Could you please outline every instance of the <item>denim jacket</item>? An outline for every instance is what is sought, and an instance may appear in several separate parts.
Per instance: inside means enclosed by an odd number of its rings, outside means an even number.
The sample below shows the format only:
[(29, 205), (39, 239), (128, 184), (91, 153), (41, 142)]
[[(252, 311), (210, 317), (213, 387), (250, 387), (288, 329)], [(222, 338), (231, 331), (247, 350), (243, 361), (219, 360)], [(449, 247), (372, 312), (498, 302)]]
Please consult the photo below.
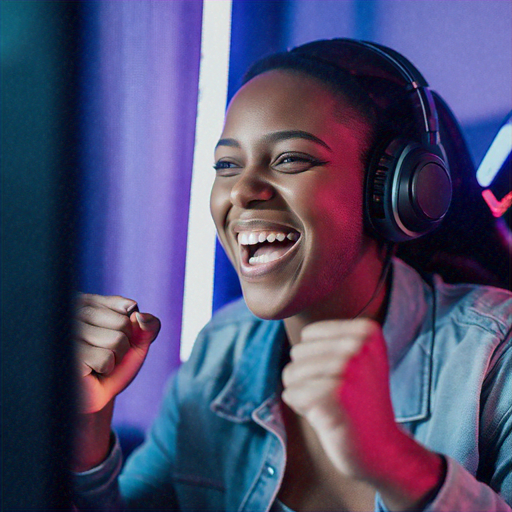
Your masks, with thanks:
[[(247, 511), (269, 511), (274, 505), (285, 469), (286, 439), (280, 405), (282, 354), (286, 341), (283, 323), (279, 321), (264, 321), (253, 316), (242, 301), (236, 301), (217, 313), (199, 335), (191, 357), (170, 380), (162, 408), (145, 442), (129, 459), (120, 477), (121, 455), (117, 442), (109, 457), (101, 466), (75, 476), (77, 505), (80, 509), (119, 510), (123, 507), (136, 510)], [(388, 347), (391, 391), (396, 421), (421, 443), (444, 456), (447, 463), (446, 478), (438, 493), (424, 510), (444, 512), (476, 512), (509, 511), (512, 501), (512, 297), (507, 291), (470, 285), (446, 285), (436, 276), (429, 285), (412, 269), (399, 260), (394, 260), (392, 288), (383, 331)], [(377, 495), (376, 510), (386, 509)]]

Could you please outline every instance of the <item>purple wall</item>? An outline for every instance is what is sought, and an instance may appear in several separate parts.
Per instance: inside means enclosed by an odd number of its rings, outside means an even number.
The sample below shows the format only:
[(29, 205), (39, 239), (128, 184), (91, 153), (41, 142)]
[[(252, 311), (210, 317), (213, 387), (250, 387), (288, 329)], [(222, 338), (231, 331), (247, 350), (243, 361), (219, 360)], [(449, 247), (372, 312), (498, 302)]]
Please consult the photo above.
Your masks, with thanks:
[(85, 74), (84, 90), (90, 101), (85, 127), (89, 143), (85, 163), (89, 175), (87, 189), (89, 197), (85, 204), (85, 215), (91, 218), (84, 223), (84, 290), (95, 293), (123, 295), (138, 300), (141, 311), (150, 311), (162, 320), (162, 331), (137, 379), (117, 400), (115, 421), (145, 428), (156, 412), (165, 380), (178, 364), (186, 240), (186, 229), (195, 127), (202, 3), (184, 0), (162, 1), (98, 1), (89, 15), (90, 27), (94, 34), (95, 56), (88, 55), (90, 62)]

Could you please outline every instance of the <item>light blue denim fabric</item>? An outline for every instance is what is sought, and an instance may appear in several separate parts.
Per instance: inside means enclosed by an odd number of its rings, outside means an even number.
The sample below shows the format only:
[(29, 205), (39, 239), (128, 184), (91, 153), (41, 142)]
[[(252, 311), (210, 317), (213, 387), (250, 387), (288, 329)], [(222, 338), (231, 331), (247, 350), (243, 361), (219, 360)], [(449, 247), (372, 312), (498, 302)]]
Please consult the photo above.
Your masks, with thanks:
[[(476, 512), (509, 511), (512, 500), (512, 344), (510, 330), (512, 319), (512, 297), (507, 291), (469, 285), (448, 286), (436, 277), (429, 286), (416, 272), (399, 260), (394, 260), (392, 287), (387, 315), (383, 329), (388, 348), (391, 371), (391, 393), (397, 421), (420, 442), (447, 458), (447, 474), (443, 486), (425, 510), (444, 512)], [(127, 508), (137, 510), (242, 511), (269, 511), (276, 499), (285, 466), (285, 434), (279, 402), (282, 352), (286, 342), (283, 322), (259, 320), (250, 313), (242, 301), (237, 301), (216, 314), (199, 336), (190, 359), (169, 382), (165, 400), (146, 442), (128, 461), (119, 480), (119, 487)], [(76, 476), (76, 505), (81, 509), (120, 510), (122, 506), (117, 484), (121, 453), (117, 442), (108, 459), (99, 467)], [(386, 510), (377, 495), (376, 510)]]

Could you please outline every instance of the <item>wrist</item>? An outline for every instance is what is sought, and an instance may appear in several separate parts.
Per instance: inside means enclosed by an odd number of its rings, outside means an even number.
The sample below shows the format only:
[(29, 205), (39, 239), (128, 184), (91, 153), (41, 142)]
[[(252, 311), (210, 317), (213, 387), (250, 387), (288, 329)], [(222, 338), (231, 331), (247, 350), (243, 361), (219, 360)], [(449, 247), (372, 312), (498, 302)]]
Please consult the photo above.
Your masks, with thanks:
[(71, 459), (71, 470), (75, 472), (83, 472), (93, 468), (99, 465), (107, 458), (111, 448), (111, 424), (113, 412), (114, 401), (112, 400), (101, 410), (97, 412), (89, 414), (76, 414), (75, 421), (73, 451)]
[(442, 456), (428, 450), (404, 433), (406, 440), (401, 444), (401, 448), (394, 456), (388, 472), (386, 478), (374, 483), (375, 486), (387, 508), (394, 512), (411, 511), (421, 511), (434, 499), (443, 484), (446, 472), (446, 461)]

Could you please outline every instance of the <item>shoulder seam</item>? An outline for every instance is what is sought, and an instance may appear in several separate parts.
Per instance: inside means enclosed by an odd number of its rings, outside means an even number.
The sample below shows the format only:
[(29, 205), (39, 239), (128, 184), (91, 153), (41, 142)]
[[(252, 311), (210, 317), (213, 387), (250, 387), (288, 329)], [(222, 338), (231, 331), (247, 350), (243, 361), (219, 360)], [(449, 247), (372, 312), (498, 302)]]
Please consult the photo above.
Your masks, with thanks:
[(466, 311), (469, 311), (479, 318), (488, 320), (493, 323), (496, 327), (495, 329), (485, 325), (483, 325), (476, 320), (473, 320), (462, 314), (464, 310), (459, 310), (458, 314), (454, 316), (454, 321), (462, 325), (469, 325), (480, 328), (491, 334), (501, 334), (504, 338), (510, 333), (511, 325), (507, 324), (504, 319), (492, 314), (489, 312), (484, 312), (480, 311), (473, 306), (469, 306)]

